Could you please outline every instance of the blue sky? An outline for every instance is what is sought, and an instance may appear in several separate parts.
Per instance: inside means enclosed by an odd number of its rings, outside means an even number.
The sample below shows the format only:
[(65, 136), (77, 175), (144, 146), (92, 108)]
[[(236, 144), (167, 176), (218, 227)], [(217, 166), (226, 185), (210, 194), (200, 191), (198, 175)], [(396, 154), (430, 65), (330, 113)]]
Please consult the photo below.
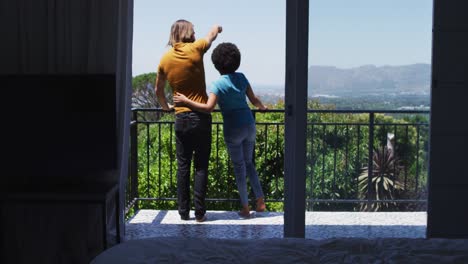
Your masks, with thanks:
[[(209, 0), (198, 1), (188, 0), (168, 1), (136, 0), (134, 10), (133, 71), (133, 75), (155, 71), (161, 57), (169, 49), (166, 45), (172, 23), (181, 18), (191, 21), (195, 26), (196, 38), (204, 37), (214, 23), (221, 25), (224, 30), (205, 57), (206, 80), (208, 84), (217, 78), (218, 74), (212, 65), (210, 58), (213, 47), (222, 42), (234, 42), (242, 52), (242, 62), (239, 70), (245, 73), (252, 84), (282, 86), (284, 82), (285, 42), (285, 0), (243, 0), (231, 1)], [(348, 68), (369, 64), (380, 65), (399, 65), (431, 62), (432, 0), (310, 0), (309, 21), (309, 65), (324, 65)]]

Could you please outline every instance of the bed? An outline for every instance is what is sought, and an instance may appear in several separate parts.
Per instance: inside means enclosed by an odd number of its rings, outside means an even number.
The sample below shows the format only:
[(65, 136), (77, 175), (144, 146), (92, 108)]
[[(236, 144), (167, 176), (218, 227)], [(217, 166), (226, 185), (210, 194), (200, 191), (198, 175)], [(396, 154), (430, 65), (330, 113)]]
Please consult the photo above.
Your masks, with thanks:
[(98, 255), (91, 263), (95, 264), (112, 263), (116, 264), (121, 263), (468, 263), (468, 240), (430, 239), (408, 239), (396, 238), (372, 239), (351, 238), (319, 240), (292, 238), (251, 239), (225, 239), (203, 238), (162, 237), (127, 241), (115, 246)]

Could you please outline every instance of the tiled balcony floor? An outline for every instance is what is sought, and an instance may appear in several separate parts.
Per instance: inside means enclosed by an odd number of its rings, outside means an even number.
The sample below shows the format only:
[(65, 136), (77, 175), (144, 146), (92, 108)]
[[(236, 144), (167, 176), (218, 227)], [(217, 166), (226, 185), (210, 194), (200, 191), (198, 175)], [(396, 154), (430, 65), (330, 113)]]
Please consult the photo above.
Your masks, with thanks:
[[(126, 223), (126, 238), (129, 240), (154, 237), (195, 237), (210, 238), (243, 239), (283, 238), (283, 213), (275, 212), (258, 213), (251, 219), (240, 219), (236, 212), (226, 211), (207, 211), (207, 222), (197, 223), (192, 212), (191, 219), (187, 221), (181, 221), (177, 211), (153, 210), (141, 210)], [(358, 212), (306, 212), (306, 238), (317, 239), (339, 238), (344, 237), (367, 238), (424, 238), (426, 230), (426, 212), (380, 212), (376, 213)]]

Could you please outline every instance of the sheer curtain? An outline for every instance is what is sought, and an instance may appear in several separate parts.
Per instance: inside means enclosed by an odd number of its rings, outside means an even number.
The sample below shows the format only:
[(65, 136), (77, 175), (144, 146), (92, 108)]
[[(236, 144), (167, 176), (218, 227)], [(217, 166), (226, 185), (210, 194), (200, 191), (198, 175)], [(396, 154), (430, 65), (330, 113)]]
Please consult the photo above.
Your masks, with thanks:
[(117, 83), (117, 116), (120, 118), (118, 122), (118, 147), (119, 151), (118, 155), (119, 167), (120, 206), (121, 207), (119, 218), (121, 228), (120, 237), (122, 242), (124, 238), (125, 223), (123, 211), (125, 204), (125, 194), (127, 181), (129, 152), (130, 127), (131, 105), (131, 96), (132, 70), (133, 16), (133, 0), (120, 0), (119, 13), (119, 28), (117, 54), (117, 65), (116, 69)]
[(26, 74), (47, 73), (51, 74), (58, 73), (72, 73), (76, 74), (97, 73), (115, 73), (116, 65), (119, 1), (110, 0), (3, 0), (0, 3), (0, 25), (3, 42), (0, 52), (2, 60), (0, 71), (4, 73)]

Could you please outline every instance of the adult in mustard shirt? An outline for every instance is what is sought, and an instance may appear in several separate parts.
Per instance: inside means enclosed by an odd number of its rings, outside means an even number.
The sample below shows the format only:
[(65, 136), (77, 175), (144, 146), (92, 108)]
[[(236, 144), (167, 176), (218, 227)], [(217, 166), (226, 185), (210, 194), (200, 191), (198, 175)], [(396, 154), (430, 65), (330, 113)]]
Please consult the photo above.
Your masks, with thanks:
[(169, 105), (164, 94), (164, 88), (167, 80), (173, 89), (172, 93), (182, 93), (191, 100), (202, 103), (206, 103), (208, 98), (206, 90), (203, 56), (222, 29), (219, 25), (214, 25), (205, 38), (196, 40), (193, 24), (185, 20), (178, 20), (172, 26), (168, 45), (173, 47), (163, 55), (158, 68), (155, 91), (158, 102), (164, 110), (175, 110), (175, 132), (176, 136), (177, 174), (178, 209), (181, 220), (189, 220), (190, 204), (190, 172), (192, 155), (194, 160), (195, 172), (194, 196), (195, 218), (198, 223), (206, 220), (206, 211), (205, 200), (207, 189), (208, 165), (211, 148), (211, 114), (193, 111), (189, 108)]

